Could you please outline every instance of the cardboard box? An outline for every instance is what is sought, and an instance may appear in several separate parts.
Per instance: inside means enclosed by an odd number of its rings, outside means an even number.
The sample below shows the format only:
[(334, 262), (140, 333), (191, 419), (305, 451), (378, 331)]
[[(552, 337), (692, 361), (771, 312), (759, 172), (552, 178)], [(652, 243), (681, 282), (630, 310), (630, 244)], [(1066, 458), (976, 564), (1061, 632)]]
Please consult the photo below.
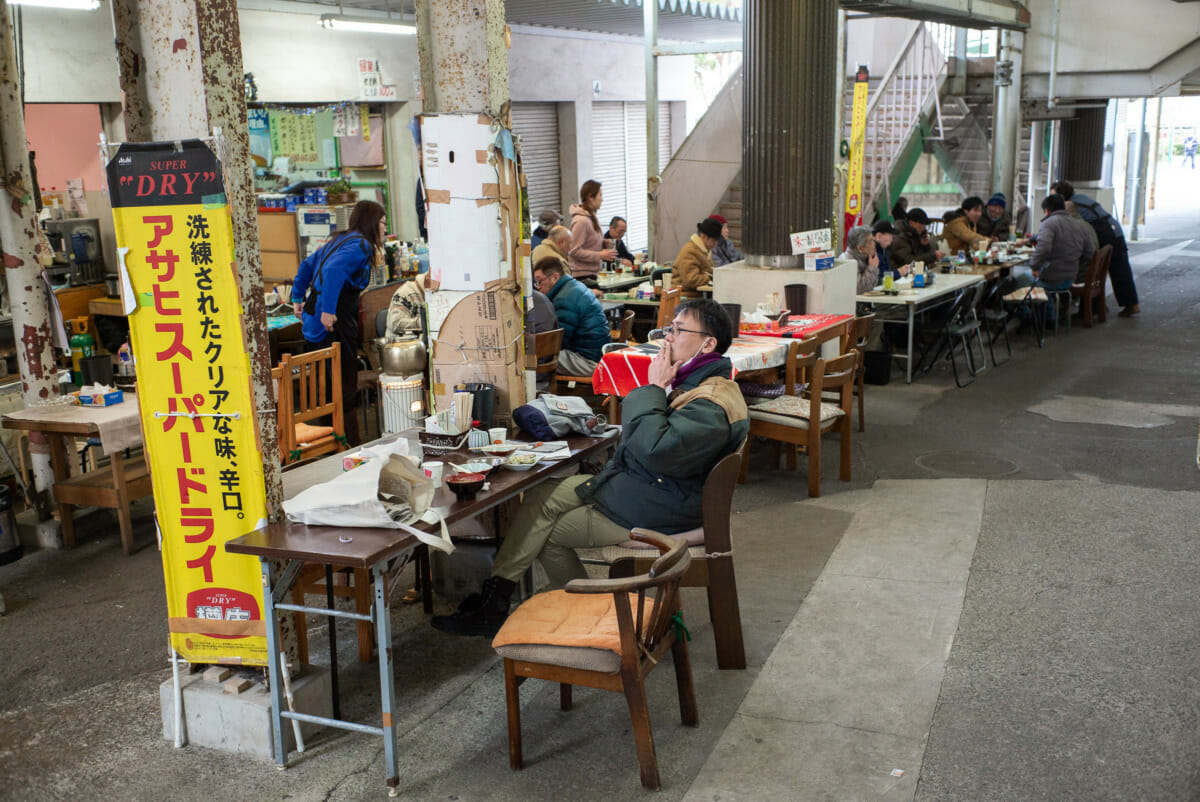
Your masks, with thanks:
[(826, 270), (831, 269), (834, 265), (834, 255), (832, 251), (821, 251), (812, 253), (805, 253), (803, 266), (805, 270)]
[(71, 395), (79, 405), (90, 406), (108, 406), (124, 402), (123, 391), (117, 388), (111, 392), (103, 394), (85, 394), (78, 390)]
[(499, 422), (508, 423), (513, 409), (525, 402), (523, 352), (524, 320), (514, 282), (496, 281), (488, 284), (484, 290), (467, 295), (455, 304), (442, 323), (432, 345), (431, 367), (433, 396), (438, 409), (449, 408), (455, 384), (471, 382), (486, 382), (496, 386), (495, 416)]

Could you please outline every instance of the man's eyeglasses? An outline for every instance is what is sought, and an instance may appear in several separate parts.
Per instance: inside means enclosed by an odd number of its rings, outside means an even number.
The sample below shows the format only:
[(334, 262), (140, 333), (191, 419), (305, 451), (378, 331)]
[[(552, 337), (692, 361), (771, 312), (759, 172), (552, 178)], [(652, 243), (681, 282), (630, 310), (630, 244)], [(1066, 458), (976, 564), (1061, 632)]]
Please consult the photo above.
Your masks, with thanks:
[(706, 337), (713, 336), (704, 331), (684, 328), (676, 325), (670, 325), (665, 327), (661, 331), (664, 336), (676, 336), (683, 333), (695, 333)]
[(539, 278), (535, 276), (532, 281), (534, 287), (540, 287), (546, 280), (544, 276)]

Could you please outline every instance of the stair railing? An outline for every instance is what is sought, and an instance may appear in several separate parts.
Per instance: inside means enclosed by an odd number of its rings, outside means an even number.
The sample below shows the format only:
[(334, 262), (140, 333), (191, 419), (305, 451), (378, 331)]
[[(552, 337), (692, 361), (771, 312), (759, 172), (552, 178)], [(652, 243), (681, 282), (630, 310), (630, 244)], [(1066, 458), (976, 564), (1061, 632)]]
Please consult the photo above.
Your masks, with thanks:
[(923, 115), (934, 111), (938, 138), (943, 135), (940, 106), (940, 89), (946, 78), (948, 62), (945, 53), (924, 22), (916, 24), (907, 40), (883, 75), (867, 108), (867, 131), (864, 143), (864, 187), (868, 187), (861, 209), (869, 209), (881, 191), (890, 198), (890, 177), (897, 160)]

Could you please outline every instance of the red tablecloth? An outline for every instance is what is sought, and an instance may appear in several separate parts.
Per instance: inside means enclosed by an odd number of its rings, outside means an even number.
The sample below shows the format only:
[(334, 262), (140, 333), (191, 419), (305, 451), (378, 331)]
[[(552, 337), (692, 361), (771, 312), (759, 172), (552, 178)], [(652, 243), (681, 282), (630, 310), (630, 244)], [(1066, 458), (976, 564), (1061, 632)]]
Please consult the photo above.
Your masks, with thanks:
[[(613, 394), (623, 397), (633, 390), (648, 383), (648, 368), (653, 355), (658, 347), (654, 345), (641, 345), (612, 352), (604, 355), (593, 375), (593, 387), (597, 394)], [(778, 338), (737, 337), (731, 344), (725, 355), (733, 365), (730, 378), (735, 378), (739, 371), (749, 371), (778, 366), (784, 363), (789, 345), (786, 340)]]
[(801, 339), (810, 334), (853, 317), (847, 314), (812, 314), (810, 315), (793, 315), (788, 317), (788, 325), (775, 330), (759, 331), (741, 331), (742, 334), (757, 336), (790, 338), (795, 339)]

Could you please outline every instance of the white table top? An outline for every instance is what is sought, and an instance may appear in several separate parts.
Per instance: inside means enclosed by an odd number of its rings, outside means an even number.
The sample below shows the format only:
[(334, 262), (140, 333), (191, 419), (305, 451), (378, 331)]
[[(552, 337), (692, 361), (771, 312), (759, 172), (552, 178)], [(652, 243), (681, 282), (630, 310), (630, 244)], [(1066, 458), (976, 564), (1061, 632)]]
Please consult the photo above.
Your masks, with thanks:
[[(856, 295), (856, 302), (875, 304), (914, 305), (954, 292), (983, 281), (984, 277), (980, 275), (962, 274), (940, 274), (936, 275), (933, 287), (911, 288), (911, 278), (898, 279), (893, 286), (902, 292), (898, 295), (876, 295), (860, 294)], [(882, 284), (875, 289), (882, 290)]]

